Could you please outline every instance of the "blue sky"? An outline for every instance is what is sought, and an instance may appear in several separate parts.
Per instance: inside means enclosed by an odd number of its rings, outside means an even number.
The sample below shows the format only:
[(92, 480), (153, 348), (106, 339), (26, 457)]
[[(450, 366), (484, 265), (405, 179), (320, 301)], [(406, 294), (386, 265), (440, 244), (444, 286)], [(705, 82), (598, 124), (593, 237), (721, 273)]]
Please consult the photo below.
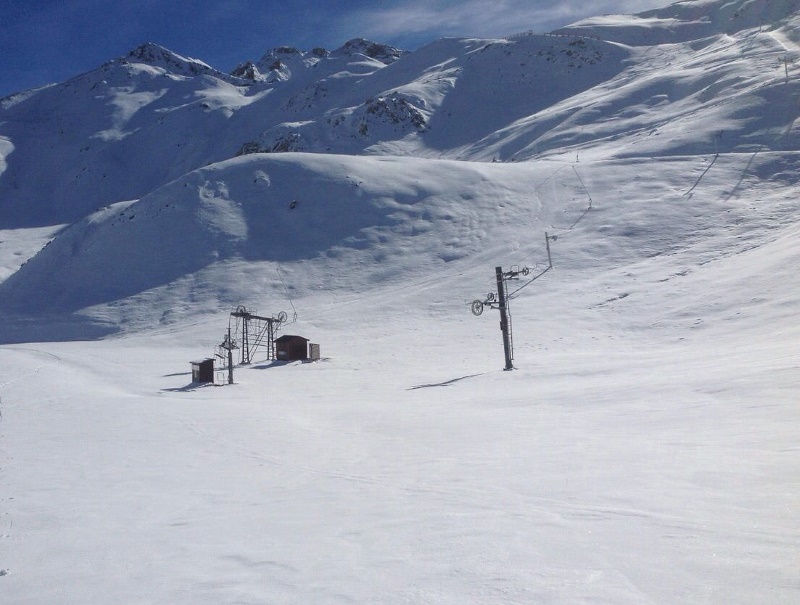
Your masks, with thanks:
[(499, 36), (530, 30), (542, 33), (585, 17), (607, 13), (632, 13), (668, 5), (670, 0), (396, 0), (390, 1), (373, 0), (134, 0), (0, 0), (0, 96), (53, 82), (63, 81), (123, 55), (143, 42), (154, 42), (185, 56), (200, 59), (225, 72), (247, 60), (258, 60), (268, 49), (285, 44), (305, 49), (320, 46), (334, 50), (353, 37), (363, 37), (412, 50), (442, 36)]

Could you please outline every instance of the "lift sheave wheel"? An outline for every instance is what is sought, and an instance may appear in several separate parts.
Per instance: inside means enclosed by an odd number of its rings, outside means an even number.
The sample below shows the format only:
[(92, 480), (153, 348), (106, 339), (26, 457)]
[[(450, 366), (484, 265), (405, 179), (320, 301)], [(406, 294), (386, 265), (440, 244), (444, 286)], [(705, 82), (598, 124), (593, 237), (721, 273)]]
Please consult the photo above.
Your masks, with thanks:
[(472, 312), (475, 316), (479, 316), (483, 313), (484, 307), (484, 303), (477, 299), (472, 302), (471, 307)]

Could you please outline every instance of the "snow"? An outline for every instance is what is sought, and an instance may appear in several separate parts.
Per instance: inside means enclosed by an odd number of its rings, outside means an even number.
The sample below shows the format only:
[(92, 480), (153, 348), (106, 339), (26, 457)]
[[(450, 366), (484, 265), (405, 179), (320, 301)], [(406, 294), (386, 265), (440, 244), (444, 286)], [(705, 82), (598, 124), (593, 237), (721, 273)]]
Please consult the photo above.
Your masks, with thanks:
[[(663, 13), (613, 18), (615, 42), (555, 36), (444, 40), (380, 67), (361, 56), (296, 55), (289, 80), (246, 86), (214, 76), (213, 68), (157, 47), (162, 67), (114, 64), (5, 104), (0, 121), (0, 588), (7, 603), (434, 603), (783, 604), (796, 602), (800, 514), (798, 310), (800, 302), (794, 72), (779, 61), (795, 38), (797, 17), (731, 30), (708, 16), (721, 2), (682, 2)], [(276, 364), (262, 348), (250, 366), (236, 366), (233, 386), (192, 384), (190, 361), (211, 356), (227, 330), (230, 311), (242, 304), (265, 316), (289, 314), (279, 334), (299, 334), (321, 345), (321, 361)], [(510, 283), (515, 370), (505, 372), (498, 311), (472, 316), (468, 304), (496, 291), (495, 267), (531, 267), (532, 274)], [(672, 11), (710, 37), (677, 43), (630, 46), (645, 19), (664, 19)], [(301, 152), (235, 155), (248, 140), (263, 146), (280, 127), (301, 134)], [(524, 72), (548, 87), (547, 99), (518, 99)], [(606, 53), (602, 64), (569, 67), (566, 50)], [(430, 131), (392, 122), (407, 107), (417, 107)], [(764, 4), (764, 15), (786, 17), (787, 2)], [(518, 64), (553, 50), (534, 74)], [(382, 99), (387, 113), (365, 113), (366, 99)], [(762, 5), (724, 2), (726, 14)], [(528, 283), (549, 265), (544, 235), (548, 233), (554, 268)]]
[(50, 227), (23, 229), (0, 229), (0, 283), (14, 273), (49, 242), (66, 225), (58, 225)]
[[(121, 339), (2, 347), (3, 365), (13, 382), (3, 386), (3, 449), (12, 457), (5, 473), (7, 550), (5, 588), (12, 602), (86, 601), (255, 602), (265, 601), (454, 602), (788, 602), (794, 593), (797, 534), (797, 332), (784, 315), (781, 335), (762, 334), (763, 313), (744, 307), (745, 318), (716, 321), (703, 302), (669, 308), (665, 319), (650, 299), (671, 300), (671, 295), (630, 296), (599, 308), (602, 286), (620, 291), (630, 278), (572, 279), (557, 269), (514, 307), (518, 371), (504, 373), (495, 317), (474, 318), (448, 293), (454, 284), (414, 283), (337, 303), (326, 292), (297, 302), (302, 322), (290, 328), (322, 343), (324, 362), (236, 369), (234, 386), (197, 388), (189, 385), (188, 361), (208, 352), (226, 324), (223, 316), (198, 325)], [(711, 265), (695, 281), (725, 284), (730, 268)], [(768, 253), (783, 261), (791, 242), (780, 242)], [(738, 278), (719, 292), (722, 298), (742, 288)], [(770, 308), (795, 299), (750, 304)], [(671, 325), (646, 329), (639, 324), (660, 321)], [(639, 281), (656, 277), (641, 266)]]

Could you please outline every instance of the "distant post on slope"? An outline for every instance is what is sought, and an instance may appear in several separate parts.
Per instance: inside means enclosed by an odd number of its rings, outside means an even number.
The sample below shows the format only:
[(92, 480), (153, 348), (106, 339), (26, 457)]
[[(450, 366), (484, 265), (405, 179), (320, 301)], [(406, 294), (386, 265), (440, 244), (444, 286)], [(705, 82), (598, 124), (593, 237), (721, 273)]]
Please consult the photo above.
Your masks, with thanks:
[(505, 360), (505, 365), (504, 370), (508, 371), (513, 369), (512, 358), (511, 342), (509, 330), (509, 324), (506, 299), (504, 274), (501, 265), (496, 268), (496, 279), (498, 291), (498, 300), (500, 315), (500, 328), (502, 332), (503, 344)]

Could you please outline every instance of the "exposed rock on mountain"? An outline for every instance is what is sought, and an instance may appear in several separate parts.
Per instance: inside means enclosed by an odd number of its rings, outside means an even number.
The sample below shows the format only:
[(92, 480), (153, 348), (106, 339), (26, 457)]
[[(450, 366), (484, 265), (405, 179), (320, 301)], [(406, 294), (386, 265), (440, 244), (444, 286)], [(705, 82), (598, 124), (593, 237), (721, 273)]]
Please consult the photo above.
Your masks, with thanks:
[(409, 53), (407, 51), (398, 49), (389, 45), (378, 43), (361, 38), (357, 38), (347, 42), (332, 54), (340, 54), (349, 55), (362, 54), (373, 59), (375, 59), (387, 65), (393, 63)]

